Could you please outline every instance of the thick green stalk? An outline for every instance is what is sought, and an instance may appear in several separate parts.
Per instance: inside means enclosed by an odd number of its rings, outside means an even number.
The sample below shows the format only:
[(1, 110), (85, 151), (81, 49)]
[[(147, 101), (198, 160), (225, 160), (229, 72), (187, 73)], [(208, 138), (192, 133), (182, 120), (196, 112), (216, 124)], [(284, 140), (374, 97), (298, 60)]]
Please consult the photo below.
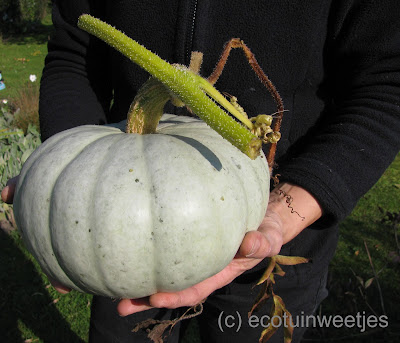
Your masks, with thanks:
[(162, 83), (171, 91), (172, 95), (178, 98), (212, 128), (243, 152), (253, 159), (257, 157), (261, 148), (262, 143), (260, 139), (249, 131), (247, 128), (238, 123), (218, 106), (209, 96), (216, 97), (208, 86), (206, 92), (210, 95), (208, 96), (203, 90), (204, 86), (199, 83), (197, 75), (190, 71), (185, 67), (172, 65), (162, 59), (118, 30), (107, 24), (89, 15), (82, 15), (79, 19), (78, 26), (84, 30), (99, 38), (122, 53), (148, 72)]
[(241, 113), (214, 87), (209, 81), (198, 75), (197, 74), (199, 84), (204, 91), (212, 98), (217, 102), (229, 112), (238, 119), (251, 130), (255, 127), (252, 122), (245, 116)]
[(142, 85), (131, 105), (128, 113), (126, 129), (126, 133), (133, 133), (146, 134), (155, 133), (158, 123), (164, 112), (165, 104), (170, 100), (171, 96), (167, 88), (159, 81), (152, 77)]

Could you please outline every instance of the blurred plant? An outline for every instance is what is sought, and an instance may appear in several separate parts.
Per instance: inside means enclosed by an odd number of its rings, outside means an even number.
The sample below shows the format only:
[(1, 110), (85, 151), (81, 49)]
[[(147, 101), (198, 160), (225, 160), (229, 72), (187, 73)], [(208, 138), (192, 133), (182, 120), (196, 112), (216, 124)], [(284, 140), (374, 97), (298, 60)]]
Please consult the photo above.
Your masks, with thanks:
[(19, 5), (21, 14), (21, 18), (23, 21), (32, 22), (37, 22), (43, 19), (46, 13), (46, 10), (48, 5), (48, 1), (46, 0), (19, 0)]
[(25, 135), (28, 131), (29, 124), (35, 126), (37, 131), (39, 131), (39, 116), (38, 112), (39, 106), (39, 84), (34, 82), (29, 82), (22, 88), (18, 91), (11, 101), (11, 106), (14, 112), (14, 120), (13, 125), (18, 128), (22, 129)]
[[(388, 255), (389, 258), (393, 263), (398, 264), (400, 263), (400, 242), (399, 238), (400, 226), (400, 211), (398, 212), (394, 212), (384, 211), (380, 206), (379, 208), (380, 212), (385, 215), (384, 216), (381, 221), (382, 224), (386, 224), (390, 225), (393, 229), (395, 241), (397, 249), (397, 251), (390, 251)], [(398, 188), (398, 186), (396, 183), (395, 187)]]
[[(20, 129), (16, 129), (14, 125), (14, 116), (8, 103), (0, 102), (0, 189), (2, 189), (10, 178), (19, 174), (23, 164), (29, 156), (40, 144), (40, 135), (35, 125), (29, 124), (25, 133)], [(0, 212), (4, 212), (5, 210), (4, 204), (0, 202)]]
[(0, 27), (2, 33), (24, 33), (30, 31), (36, 27), (45, 16), (48, 8), (51, 2), (50, 0), (0, 0)]

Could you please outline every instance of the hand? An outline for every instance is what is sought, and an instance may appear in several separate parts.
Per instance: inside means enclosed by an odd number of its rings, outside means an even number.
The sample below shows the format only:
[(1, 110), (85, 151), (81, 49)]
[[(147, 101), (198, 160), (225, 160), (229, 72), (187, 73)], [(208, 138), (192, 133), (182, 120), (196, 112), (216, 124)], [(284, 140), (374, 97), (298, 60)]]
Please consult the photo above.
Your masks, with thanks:
[(207, 297), (214, 291), (232, 282), (233, 280), (244, 272), (254, 267), (266, 257), (278, 254), (283, 243), (283, 232), (282, 223), (279, 216), (272, 211), (268, 210), (260, 227), (257, 231), (251, 231), (246, 234), (236, 255), (229, 265), (215, 275), (191, 287), (181, 291), (168, 293), (157, 293), (149, 297), (138, 299), (123, 299), (118, 306), (118, 311), (120, 315), (124, 316), (149, 309), (154, 307), (159, 308), (176, 308), (184, 306), (193, 306), (200, 302)]
[[(321, 217), (322, 210), (315, 198), (303, 188), (283, 182), (271, 194), (267, 212), (258, 230), (249, 232), (245, 236), (237, 254), (230, 264), (219, 273), (191, 287), (181, 291), (168, 293), (157, 293), (149, 297), (138, 299), (122, 299), (118, 306), (119, 315), (124, 316), (154, 308), (176, 308), (186, 306), (194, 306), (210, 295), (214, 291), (228, 284), (244, 272), (254, 267), (265, 258), (278, 254), (282, 246), (300, 233), (305, 228)], [(291, 198), (290, 208), (288, 204), (288, 194)], [(292, 209), (296, 210), (295, 214)]]
[[(19, 176), (15, 176), (9, 180), (8, 181), (5, 187), (2, 189), (1, 194), (1, 198), (3, 202), (10, 204), (12, 204), (15, 191)], [(57, 291), (63, 294), (69, 293), (70, 289), (62, 285), (58, 282), (48, 277), (48, 278), (50, 282)]]

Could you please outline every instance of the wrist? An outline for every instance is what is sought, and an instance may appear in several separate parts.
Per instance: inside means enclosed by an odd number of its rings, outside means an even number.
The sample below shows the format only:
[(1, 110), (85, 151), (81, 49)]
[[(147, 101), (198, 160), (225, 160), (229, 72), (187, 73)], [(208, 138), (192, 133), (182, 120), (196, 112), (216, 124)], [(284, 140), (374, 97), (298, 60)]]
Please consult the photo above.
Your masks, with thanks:
[(274, 212), (280, 216), (283, 228), (283, 238), (284, 244), (291, 240), (307, 227), (319, 219), (322, 215), (322, 209), (318, 202), (313, 195), (303, 188), (294, 184), (286, 183), (281, 183), (271, 191), (268, 210)]

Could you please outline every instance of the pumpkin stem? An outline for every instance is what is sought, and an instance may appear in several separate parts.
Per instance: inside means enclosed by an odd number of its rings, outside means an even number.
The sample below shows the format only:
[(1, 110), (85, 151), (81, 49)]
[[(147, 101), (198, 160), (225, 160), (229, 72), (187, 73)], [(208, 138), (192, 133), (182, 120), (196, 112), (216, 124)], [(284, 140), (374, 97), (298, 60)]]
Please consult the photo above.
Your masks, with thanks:
[(142, 85), (130, 107), (128, 114), (126, 128), (126, 132), (129, 133), (148, 134), (155, 133), (157, 128), (158, 123), (162, 116), (165, 104), (170, 100), (171, 96), (166, 87), (155, 78), (151, 77)]
[[(223, 97), (209, 82), (187, 68), (183, 66), (172, 65), (162, 59), (141, 45), (113, 27), (89, 15), (83, 15), (79, 17), (78, 26), (82, 29), (90, 33), (99, 38), (122, 53), (149, 73), (164, 85), (172, 98), (176, 97), (180, 100), (213, 129), (253, 160), (258, 156), (262, 146), (262, 141), (247, 128), (236, 121), (212, 100), (217, 98), (217, 102), (221, 102)], [(133, 104), (131, 109), (138, 105)], [(252, 126), (252, 122), (246, 124)], [(225, 108), (230, 112), (230, 108)], [(156, 107), (160, 107), (159, 103)], [(154, 116), (159, 116), (159, 113)]]

